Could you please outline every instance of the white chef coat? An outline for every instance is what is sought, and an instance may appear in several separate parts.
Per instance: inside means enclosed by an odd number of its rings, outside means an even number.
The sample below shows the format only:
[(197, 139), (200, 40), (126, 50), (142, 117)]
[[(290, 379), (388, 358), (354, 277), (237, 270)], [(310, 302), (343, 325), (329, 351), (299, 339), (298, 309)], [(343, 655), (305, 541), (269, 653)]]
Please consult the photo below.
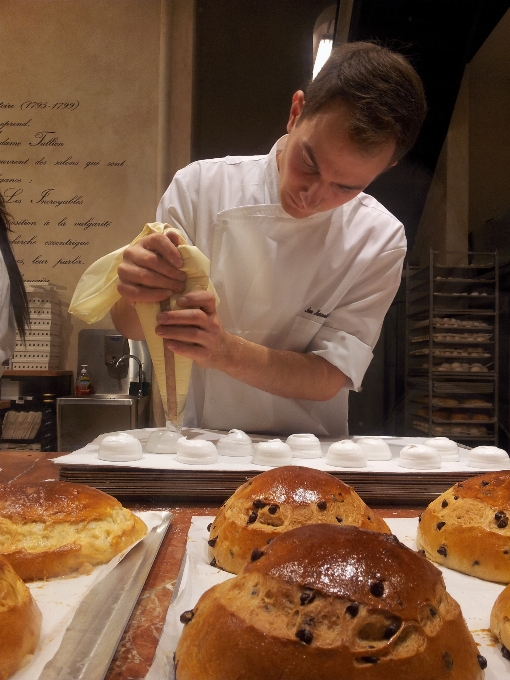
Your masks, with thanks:
[(227, 430), (235, 428), (249, 432), (284, 434), (308, 432), (323, 436), (347, 435), (348, 389), (359, 389), (379, 335), (384, 317), (400, 283), (406, 242), (403, 225), (371, 196), (361, 193), (342, 207), (298, 220), (285, 213), (279, 202), (279, 181), (275, 145), (268, 156), (230, 157), (195, 162), (178, 172), (159, 203), (157, 219), (175, 226), (211, 260), (211, 278), (220, 298), (218, 312), (226, 331), (271, 348), (317, 354), (339, 368), (348, 378), (345, 387), (332, 399), (323, 402), (279, 397), (246, 385), (215, 369), (204, 370), (194, 365), (185, 415), (185, 426)]
[(14, 351), (16, 339), (14, 314), (12, 309), (10, 297), (10, 282), (9, 275), (2, 255), (0, 251), (0, 377), (4, 370), (1, 365), (5, 360), (11, 357)]

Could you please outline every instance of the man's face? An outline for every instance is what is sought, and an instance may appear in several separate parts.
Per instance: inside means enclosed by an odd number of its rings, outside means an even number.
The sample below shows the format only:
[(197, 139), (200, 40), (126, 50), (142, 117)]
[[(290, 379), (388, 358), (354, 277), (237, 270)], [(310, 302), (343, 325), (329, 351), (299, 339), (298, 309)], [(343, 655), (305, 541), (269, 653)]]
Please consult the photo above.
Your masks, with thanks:
[(286, 213), (298, 219), (338, 207), (348, 202), (364, 189), (380, 174), (391, 166), (395, 145), (394, 141), (388, 142), (369, 155), (362, 153), (350, 139), (347, 132), (349, 119), (347, 108), (340, 102), (333, 102), (314, 115), (299, 122), (299, 117), (304, 104), (303, 92), (298, 92), (294, 95), (287, 129), (288, 135), (284, 149), (277, 158), (280, 178), (280, 202)]

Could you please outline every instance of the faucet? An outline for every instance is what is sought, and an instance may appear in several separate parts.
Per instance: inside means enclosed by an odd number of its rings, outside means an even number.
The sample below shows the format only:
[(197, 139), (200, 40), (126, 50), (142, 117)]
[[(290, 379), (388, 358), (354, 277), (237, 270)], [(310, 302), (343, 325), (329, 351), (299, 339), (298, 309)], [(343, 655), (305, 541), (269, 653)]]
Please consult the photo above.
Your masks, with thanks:
[(126, 354), (121, 357), (116, 361), (115, 366), (117, 369), (124, 360), (134, 359), (138, 364), (138, 371), (139, 375), (138, 380), (138, 397), (143, 397), (143, 376), (142, 363), (138, 357), (130, 354)]

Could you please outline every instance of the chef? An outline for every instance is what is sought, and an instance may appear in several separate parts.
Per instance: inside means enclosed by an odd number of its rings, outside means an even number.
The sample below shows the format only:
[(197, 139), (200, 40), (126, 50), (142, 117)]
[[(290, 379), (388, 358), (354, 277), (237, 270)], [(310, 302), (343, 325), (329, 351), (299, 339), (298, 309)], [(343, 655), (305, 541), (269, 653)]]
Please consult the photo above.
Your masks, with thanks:
[[(211, 279), (221, 300), (217, 306), (213, 294), (201, 290), (178, 298), (179, 309), (158, 314), (156, 332), (173, 352), (193, 360), (193, 371), (183, 424), (202, 428), (283, 434), (302, 432), (335, 437), (347, 434), (348, 389), (358, 390), (380, 333), (383, 320), (399, 286), (406, 244), (403, 225), (363, 189), (382, 173), (397, 163), (414, 143), (426, 112), (422, 83), (403, 56), (371, 43), (351, 43), (338, 46), (309, 88), (293, 95), (286, 136), (277, 141), (267, 156), (237, 157), (197, 161), (178, 172), (160, 202), (157, 219), (180, 229), (187, 240), (198, 247), (211, 261)], [(144, 339), (133, 302), (159, 302), (183, 290), (185, 277), (175, 235), (151, 234), (125, 250), (118, 270), (120, 299), (111, 312), (117, 329), (131, 339)]]

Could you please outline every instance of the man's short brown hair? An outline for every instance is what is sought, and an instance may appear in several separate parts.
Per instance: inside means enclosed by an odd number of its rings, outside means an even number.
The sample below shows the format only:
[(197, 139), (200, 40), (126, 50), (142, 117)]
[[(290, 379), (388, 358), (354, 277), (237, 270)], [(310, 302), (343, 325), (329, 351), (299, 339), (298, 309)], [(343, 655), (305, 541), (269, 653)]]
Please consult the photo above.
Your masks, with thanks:
[(300, 120), (311, 117), (326, 105), (339, 100), (349, 107), (351, 115), (349, 133), (351, 140), (367, 153), (377, 150), (384, 143), (393, 140), (396, 144), (393, 161), (399, 161), (415, 143), (427, 110), (423, 85), (419, 76), (405, 57), (380, 45), (366, 42), (352, 42), (333, 47), (331, 55), (317, 76), (309, 85), (305, 93), (305, 101)]

